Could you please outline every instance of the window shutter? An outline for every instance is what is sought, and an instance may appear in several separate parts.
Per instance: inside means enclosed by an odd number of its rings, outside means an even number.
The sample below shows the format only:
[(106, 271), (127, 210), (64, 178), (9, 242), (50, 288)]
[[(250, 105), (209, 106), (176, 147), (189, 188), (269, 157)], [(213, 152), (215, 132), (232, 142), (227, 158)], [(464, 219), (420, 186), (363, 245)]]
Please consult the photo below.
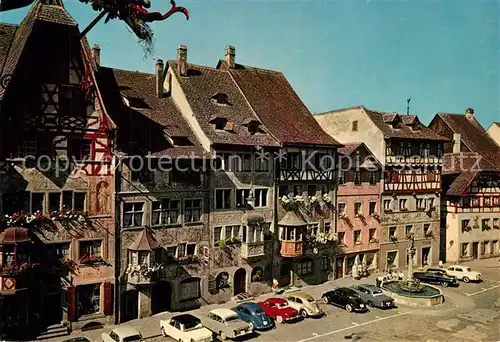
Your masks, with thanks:
[(67, 288), (68, 302), (68, 313), (67, 311), (69, 321), (76, 321), (76, 294), (75, 287), (69, 287)]
[(108, 282), (104, 282), (104, 308), (103, 313), (108, 316), (113, 314), (113, 289), (114, 287), (112, 283)]

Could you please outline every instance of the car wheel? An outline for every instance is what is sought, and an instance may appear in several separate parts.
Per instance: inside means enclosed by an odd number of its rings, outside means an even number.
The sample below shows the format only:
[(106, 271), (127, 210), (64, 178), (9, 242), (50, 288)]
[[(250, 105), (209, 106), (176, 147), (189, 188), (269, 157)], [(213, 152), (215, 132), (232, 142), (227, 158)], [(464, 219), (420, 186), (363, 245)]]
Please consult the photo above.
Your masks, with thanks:
[(372, 301), (368, 301), (367, 304), (368, 306), (373, 308), (374, 307), (375, 307), (374, 303)]
[(250, 326), (252, 331), (256, 328), (255, 327), (253, 323), (252, 322), (248, 322)]
[(276, 315), (276, 320), (278, 323), (282, 323), (283, 321), (283, 317), (279, 315), (277, 317)]
[(163, 337), (166, 337), (167, 336), (164, 328), (162, 326), (161, 329), (161, 333)]
[(345, 307), (345, 310), (350, 313), (351, 312), (353, 311), (353, 308), (351, 304), (347, 304)]
[(448, 283), (446, 282), (441, 282), (441, 285), (444, 287), (448, 287)]
[(303, 318), (307, 318), (308, 316), (307, 312), (303, 309), (301, 311), (300, 309), (300, 314)]
[(325, 304), (329, 304), (329, 300), (328, 297), (324, 296), (326, 297), (323, 297), (323, 301)]
[(227, 338), (226, 334), (225, 333), (221, 331), (222, 332), (219, 332), (220, 339), (222, 340), (226, 340)]
[(464, 276), (462, 280), (464, 281), (462, 282), (469, 283), (470, 281), (470, 279), (468, 277)]

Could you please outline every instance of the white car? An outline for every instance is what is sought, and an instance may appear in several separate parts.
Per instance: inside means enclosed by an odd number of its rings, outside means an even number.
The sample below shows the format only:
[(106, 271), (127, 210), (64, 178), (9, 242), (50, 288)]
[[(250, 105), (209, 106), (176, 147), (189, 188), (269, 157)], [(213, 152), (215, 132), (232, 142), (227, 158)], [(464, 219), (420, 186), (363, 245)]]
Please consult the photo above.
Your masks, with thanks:
[(229, 309), (223, 308), (218, 308), (209, 312), (208, 315), (202, 318), (203, 325), (218, 335), (221, 340), (238, 338), (253, 332), (253, 326), (246, 322), (240, 319), (237, 313)]
[(172, 337), (175, 341), (186, 342), (209, 342), (213, 341), (213, 332), (203, 327), (202, 323), (200, 319), (190, 314), (181, 314), (166, 320), (161, 320), (160, 323), (161, 332), (164, 337)]
[(134, 328), (126, 326), (121, 326), (123, 327), (118, 327), (114, 329), (109, 333), (105, 333), (101, 334), (103, 342), (144, 342), (142, 336), (139, 331)]
[(288, 301), (289, 306), (298, 311), (302, 317), (316, 317), (321, 316), (325, 313), (321, 309), (316, 302), (313, 297), (308, 294), (301, 292), (297, 292), (289, 295), (284, 298)]
[(451, 276), (455, 276), (457, 279), (467, 283), (471, 281), (475, 281), (480, 282), (482, 278), (482, 276), (480, 272), (473, 271), (470, 267), (463, 266), (457, 265), (452, 265), (447, 268), (446, 273)]

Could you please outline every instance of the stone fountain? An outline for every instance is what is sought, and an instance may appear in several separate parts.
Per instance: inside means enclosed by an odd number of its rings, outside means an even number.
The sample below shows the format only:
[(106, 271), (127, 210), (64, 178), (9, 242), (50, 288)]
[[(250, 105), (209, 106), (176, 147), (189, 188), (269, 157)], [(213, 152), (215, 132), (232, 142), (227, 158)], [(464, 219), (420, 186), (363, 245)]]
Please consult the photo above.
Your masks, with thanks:
[(422, 284), (417, 280), (413, 278), (413, 260), (416, 250), (414, 244), (414, 234), (410, 233), (408, 237), (410, 241), (410, 246), (407, 251), (409, 257), (407, 275), (406, 280), (400, 280), (383, 282), (381, 286), (382, 290), (385, 294), (394, 298), (396, 304), (419, 307), (422, 306), (431, 306), (440, 304), (444, 302), (444, 297), (439, 289), (430, 285)]

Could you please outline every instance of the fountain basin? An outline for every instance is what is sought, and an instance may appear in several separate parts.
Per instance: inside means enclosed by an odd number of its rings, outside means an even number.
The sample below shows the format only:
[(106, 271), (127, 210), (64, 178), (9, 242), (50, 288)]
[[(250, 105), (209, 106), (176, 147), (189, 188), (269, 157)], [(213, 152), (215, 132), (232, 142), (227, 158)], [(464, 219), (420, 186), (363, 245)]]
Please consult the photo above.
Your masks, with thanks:
[(421, 284), (424, 289), (420, 292), (413, 292), (407, 291), (400, 286), (401, 285), (399, 281), (389, 281), (381, 284), (381, 289), (384, 294), (393, 298), (396, 304), (398, 304), (413, 307), (427, 307), (442, 304), (444, 301), (444, 297), (440, 289), (426, 284)]

